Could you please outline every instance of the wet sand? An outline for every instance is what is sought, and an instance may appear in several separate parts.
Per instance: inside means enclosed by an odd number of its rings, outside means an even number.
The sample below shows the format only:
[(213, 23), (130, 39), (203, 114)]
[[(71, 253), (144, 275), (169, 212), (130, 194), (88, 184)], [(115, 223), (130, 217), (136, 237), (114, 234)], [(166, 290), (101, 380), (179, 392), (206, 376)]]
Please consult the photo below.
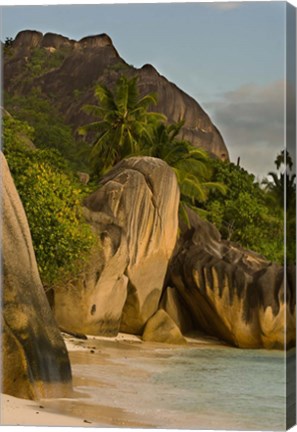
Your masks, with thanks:
[[(185, 417), (179, 424), (170, 421), (170, 412), (155, 409), (153, 417), (150, 407), (151, 402), (154, 398), (153, 385), (147, 385), (153, 373), (162, 371), (162, 362), (166, 362), (170, 356), (170, 352), (177, 348), (171, 345), (143, 343), (139, 337), (120, 334), (116, 338), (90, 337), (86, 340), (79, 339), (63, 334), (69, 352), (73, 374), (73, 394), (71, 398), (41, 400), (37, 402), (19, 399), (2, 394), (1, 405), (1, 425), (69, 426), (118, 427), (134, 428), (179, 427), (193, 427), (193, 420), (197, 425), (198, 417), (192, 420)], [(202, 348), (215, 344), (213, 339), (189, 339), (189, 346), (197, 345)]]

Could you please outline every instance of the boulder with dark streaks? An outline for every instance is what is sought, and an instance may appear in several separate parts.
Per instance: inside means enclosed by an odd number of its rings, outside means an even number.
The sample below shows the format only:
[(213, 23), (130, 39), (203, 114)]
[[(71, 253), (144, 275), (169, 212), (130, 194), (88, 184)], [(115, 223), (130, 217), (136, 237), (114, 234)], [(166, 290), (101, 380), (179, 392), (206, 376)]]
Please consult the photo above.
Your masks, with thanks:
[(267, 261), (258, 254), (243, 249), (237, 245), (221, 240), (218, 232), (213, 225), (200, 219), (195, 213), (189, 210), (190, 228), (183, 226), (182, 233), (175, 256), (171, 263), (169, 274), (171, 285), (175, 286), (190, 310), (197, 329), (203, 330), (207, 334), (217, 337), (239, 347), (248, 348), (280, 348), (293, 346), (295, 339), (295, 295), (294, 278), (295, 268), (288, 269), (287, 285), (285, 290), (284, 275), (284, 267)]

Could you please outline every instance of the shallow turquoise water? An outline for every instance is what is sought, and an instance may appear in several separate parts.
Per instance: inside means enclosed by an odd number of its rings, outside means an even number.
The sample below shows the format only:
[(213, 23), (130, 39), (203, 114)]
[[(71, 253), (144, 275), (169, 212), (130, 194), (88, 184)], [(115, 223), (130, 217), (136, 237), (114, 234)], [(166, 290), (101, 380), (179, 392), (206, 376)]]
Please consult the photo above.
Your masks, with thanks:
[[(134, 344), (97, 341), (85, 342), (85, 353), (71, 353), (72, 365), (74, 377), (79, 377), (79, 382), (76, 386), (76, 390), (86, 397), (88, 404), (109, 406), (121, 409), (127, 416), (145, 427), (158, 428), (259, 430), (285, 430), (285, 372), (284, 353), (280, 351), (244, 350), (221, 346), (195, 346), (178, 348), (154, 344)], [(95, 352), (90, 355), (87, 344), (91, 344)]]
[(155, 382), (159, 384), (164, 383), (180, 388), (184, 397), (169, 402), (169, 408), (183, 412), (209, 412), (210, 408), (216, 412), (232, 417), (235, 427), (242, 429), (270, 429), (277, 430), (285, 428), (285, 409), (284, 386), (285, 380), (284, 359), (283, 352), (268, 352), (263, 350), (217, 349), (213, 348), (204, 350), (191, 349), (174, 353), (170, 359), (170, 367), (161, 373), (154, 376)]

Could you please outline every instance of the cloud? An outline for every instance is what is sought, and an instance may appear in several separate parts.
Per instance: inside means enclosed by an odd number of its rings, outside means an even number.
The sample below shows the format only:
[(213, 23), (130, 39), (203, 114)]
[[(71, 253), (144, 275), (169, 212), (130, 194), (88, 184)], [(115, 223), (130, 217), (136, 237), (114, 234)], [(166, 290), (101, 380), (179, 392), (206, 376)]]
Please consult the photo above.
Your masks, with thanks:
[(276, 154), (284, 147), (284, 120), (285, 82), (280, 80), (264, 86), (260, 86), (255, 84), (247, 84), (235, 90), (223, 94), (216, 100), (205, 105), (206, 110), (208, 111), (212, 119), (222, 133), (230, 153), (231, 158), (234, 162), (240, 157), (242, 166), (258, 175), (263, 176), (269, 171), (274, 169), (274, 162)]

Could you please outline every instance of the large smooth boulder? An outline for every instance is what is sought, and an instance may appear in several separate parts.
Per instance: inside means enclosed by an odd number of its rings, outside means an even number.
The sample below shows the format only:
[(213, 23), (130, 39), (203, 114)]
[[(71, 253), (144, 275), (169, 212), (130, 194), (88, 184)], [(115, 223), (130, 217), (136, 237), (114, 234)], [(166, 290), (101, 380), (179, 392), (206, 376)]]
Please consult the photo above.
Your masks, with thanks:
[(71, 370), (66, 347), (54, 319), (45, 294), (39, 275), (26, 215), (13, 181), (6, 160), (1, 152), (2, 204), (2, 250), (3, 272), (2, 317), (2, 391), (18, 397), (34, 399), (42, 397), (57, 396), (61, 397), (67, 394), (71, 388)]
[(176, 324), (172, 319), (163, 309), (159, 309), (148, 321), (146, 324), (142, 337), (144, 341), (156, 342), (181, 345), (187, 343), (180, 330)]
[(134, 157), (121, 161), (104, 177), (98, 190), (85, 199), (85, 217), (101, 239), (102, 253), (102, 264), (88, 271), (72, 289), (65, 288), (55, 294), (55, 316), (62, 327), (69, 330), (96, 335), (101, 334), (114, 335), (121, 331), (134, 334), (141, 334), (146, 322), (158, 309), (168, 264), (176, 243), (178, 226), (179, 190), (175, 174), (166, 163), (158, 159), (147, 157)]
[(234, 244), (220, 240), (220, 235), (213, 225), (200, 219), (195, 213), (189, 210), (190, 227), (184, 225), (180, 228), (182, 233), (176, 253), (170, 267), (170, 285), (175, 286), (190, 310), (197, 328), (239, 347), (250, 348), (280, 348), (293, 346), (295, 342), (295, 286), (294, 279), (295, 269), (291, 269), (288, 273), (286, 291), (284, 283), (284, 267), (267, 261), (258, 254), (245, 250)]

